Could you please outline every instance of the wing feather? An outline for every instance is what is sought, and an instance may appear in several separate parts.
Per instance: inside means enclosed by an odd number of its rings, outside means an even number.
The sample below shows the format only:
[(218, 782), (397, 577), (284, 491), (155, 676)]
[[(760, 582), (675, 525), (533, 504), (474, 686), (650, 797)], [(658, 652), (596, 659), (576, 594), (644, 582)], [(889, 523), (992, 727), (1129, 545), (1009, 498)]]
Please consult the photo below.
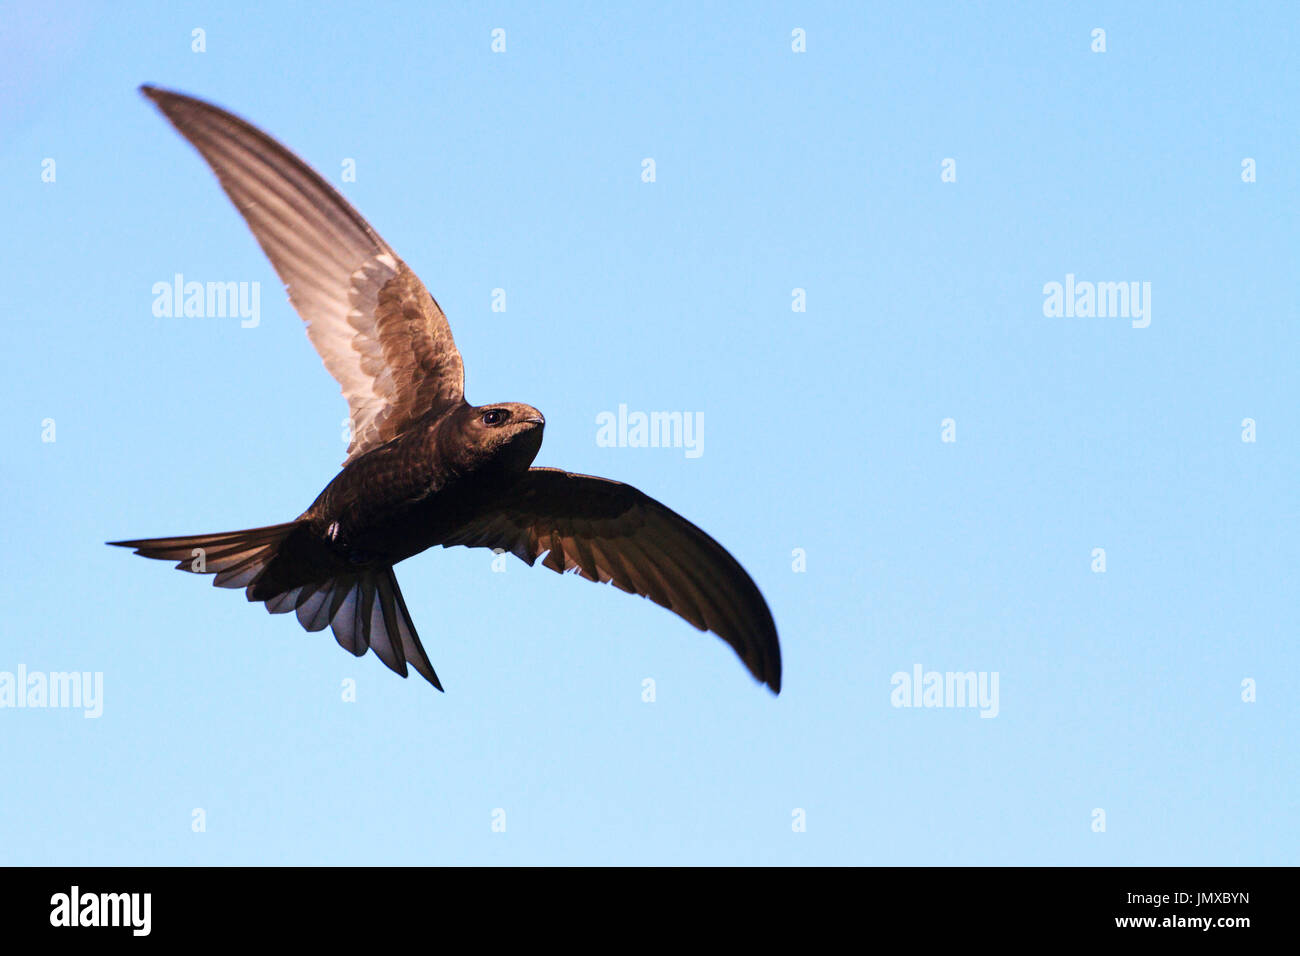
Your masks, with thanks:
[(443, 311), (411, 270), (343, 197), (300, 159), (252, 125), (215, 106), (184, 95), (147, 86), (142, 89), (180, 133), (200, 152), (254, 235), (283, 283), (329, 373), (338, 381), (349, 405), (352, 437), (346, 462), (392, 439), (425, 414), (441, 406), (463, 401), (463, 363)]
[(626, 592), (639, 594), (676, 613), (697, 628), (717, 633), (733, 648), (754, 676), (778, 693), (781, 685), (781, 654), (775, 625), (760, 591), (738, 562), (709, 535), (660, 503), (627, 484), (545, 468), (533, 468), (516, 487), (441, 542), (446, 547), (459, 545), (509, 550), (531, 565), (544, 553), (543, 565), (557, 572), (576, 571), (589, 580), (610, 583)]

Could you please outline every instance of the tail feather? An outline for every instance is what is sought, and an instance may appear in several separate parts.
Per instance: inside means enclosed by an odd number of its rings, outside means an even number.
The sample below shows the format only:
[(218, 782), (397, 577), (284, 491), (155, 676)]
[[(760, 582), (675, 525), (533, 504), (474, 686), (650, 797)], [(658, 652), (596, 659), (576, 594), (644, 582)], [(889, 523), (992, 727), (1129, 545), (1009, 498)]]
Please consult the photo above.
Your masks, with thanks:
[[(371, 645), (390, 668), (397, 670), (396, 662), (399, 666), (404, 673), (407, 660), (404, 645), (402, 641), (395, 596), (398, 592), (395, 579), (390, 572), (381, 578), (377, 588), (371, 623)], [(376, 633), (382, 633), (382, 639), (377, 641), (375, 637)], [(378, 618), (378, 629), (375, 625)]]
[[(217, 573), (215, 585), (225, 587), (244, 587), (265, 569), (276, 555), (282, 542), (298, 526), (297, 522), (227, 533), (109, 542), (110, 545), (134, 548), (136, 554), (151, 558), (178, 561), (176, 569), (201, 574)], [(246, 577), (242, 584), (236, 582)]]
[(297, 617), (302, 626), (311, 633), (325, 629), (338, 611), (347, 592), (338, 582), (331, 580), (321, 584), (318, 590), (304, 597), (296, 607)]
[(408, 664), (439, 690), (443, 689), (419, 639), (391, 566), (359, 568), (338, 573), (326, 569), (320, 560), (313, 560), (307, 534), (289, 538), (301, 523), (289, 523), (227, 533), (109, 542), (116, 546), (135, 548), (135, 554), (157, 559), (178, 561), (175, 568), (193, 573), (215, 574), (215, 586), (246, 589), (247, 600), (264, 602), (270, 614), (295, 612), (299, 622), (307, 631), (317, 632), (330, 625), (339, 644), (353, 654), (362, 657), (369, 648), (392, 670), (406, 678)]
[(398, 632), (404, 654), (407, 660), (415, 670), (441, 691), (441, 685), (420, 641), (410, 614), (391, 568), (386, 576), (397, 612)]
[(297, 596), (296, 607), (300, 622), (309, 630), (323, 629), (327, 619), (340, 646), (359, 657), (370, 648), (393, 671), (406, 677), (408, 664), (439, 690), (443, 688), (423, 648), (391, 567), (369, 568), (348, 578), (334, 578), (332, 585), (307, 596)]

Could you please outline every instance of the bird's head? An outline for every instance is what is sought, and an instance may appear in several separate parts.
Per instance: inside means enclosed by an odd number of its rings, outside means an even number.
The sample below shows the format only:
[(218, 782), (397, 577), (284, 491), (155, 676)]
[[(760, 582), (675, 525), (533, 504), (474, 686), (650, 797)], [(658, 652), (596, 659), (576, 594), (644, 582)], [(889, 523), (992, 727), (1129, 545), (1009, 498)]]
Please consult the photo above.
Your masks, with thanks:
[(462, 406), (457, 417), (456, 430), (459, 435), (458, 449), (461, 467), (468, 471), (481, 472), (489, 470), (517, 474), (527, 471), (540, 449), (545, 423), (544, 416), (536, 409), (523, 403), (494, 403), (481, 406)]

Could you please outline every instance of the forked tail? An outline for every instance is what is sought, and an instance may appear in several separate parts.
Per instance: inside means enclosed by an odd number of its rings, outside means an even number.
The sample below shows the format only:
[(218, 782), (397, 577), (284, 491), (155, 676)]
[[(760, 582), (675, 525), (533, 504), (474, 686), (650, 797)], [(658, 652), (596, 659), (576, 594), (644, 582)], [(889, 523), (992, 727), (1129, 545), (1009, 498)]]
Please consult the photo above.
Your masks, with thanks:
[(176, 569), (199, 574), (215, 574), (214, 586), (246, 589), (247, 599), (263, 602), (272, 614), (294, 611), (303, 628), (315, 632), (330, 626), (339, 644), (358, 657), (371, 648), (387, 666), (405, 678), (408, 663), (438, 689), (443, 689), (421, 644), (391, 566), (357, 566), (341, 570), (338, 560), (323, 552), (301, 521), (234, 532), (112, 542), (108, 544), (135, 549), (135, 553), (150, 558), (177, 561)]

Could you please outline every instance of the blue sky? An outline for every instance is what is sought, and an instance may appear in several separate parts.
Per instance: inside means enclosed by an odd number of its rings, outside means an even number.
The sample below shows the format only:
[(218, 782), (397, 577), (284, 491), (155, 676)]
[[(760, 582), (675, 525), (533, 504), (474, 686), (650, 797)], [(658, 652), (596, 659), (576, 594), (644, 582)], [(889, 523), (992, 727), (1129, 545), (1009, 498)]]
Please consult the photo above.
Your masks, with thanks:
[[(1293, 4), (628, 5), (368, 4), (354, 12), (156, 3), (130, 7), (0, 4), (0, 172), (8, 294), (0, 301), (5, 549), (0, 554), (0, 671), (102, 673), (102, 710), (0, 707), (0, 862), (23, 864), (546, 864), (1294, 864), (1297, 859), (1298, 482), (1296, 249), (1297, 19)], [(447, 312), (466, 363), (469, 400), (535, 404), (549, 421), (539, 462), (629, 481), (705, 527), (743, 562), (766, 595), (781, 633), (786, 679), (779, 699), (754, 684), (727, 647), (646, 601), (512, 561), (498, 574), (487, 551), (434, 549), (399, 566), (398, 577), (446, 695), (197, 579), (102, 544), (118, 538), (229, 530), (289, 520), (337, 473), (345, 406), (254, 241), (200, 159), (135, 91), (148, 81), (224, 104), (276, 136), (332, 180), (420, 275)], [(261, 283), (260, 322), (154, 316), (152, 287), (174, 277)], [(703, 415), (704, 453), (598, 445), (596, 417), (619, 406)], [(917, 668), (998, 677), (997, 716), (969, 707), (895, 707), (893, 675)], [(1081, 281), (1150, 283), (1149, 326), (1121, 317), (1045, 316), (1045, 285)]]

